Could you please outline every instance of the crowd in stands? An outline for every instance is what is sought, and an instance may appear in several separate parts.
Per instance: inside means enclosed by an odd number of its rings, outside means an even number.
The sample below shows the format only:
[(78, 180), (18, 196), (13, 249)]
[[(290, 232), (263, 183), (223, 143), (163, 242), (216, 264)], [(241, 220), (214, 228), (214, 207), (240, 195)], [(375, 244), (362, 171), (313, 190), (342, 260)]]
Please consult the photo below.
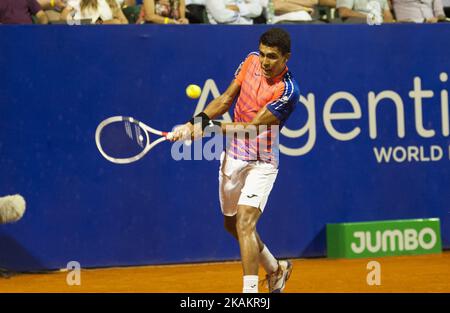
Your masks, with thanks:
[(449, 21), (450, 5), (450, 0), (0, 0), (0, 24), (134, 24), (231, 24), (238, 25), (261, 24), (334, 23), (367, 23), (371, 24), (392, 23), (433, 23)]

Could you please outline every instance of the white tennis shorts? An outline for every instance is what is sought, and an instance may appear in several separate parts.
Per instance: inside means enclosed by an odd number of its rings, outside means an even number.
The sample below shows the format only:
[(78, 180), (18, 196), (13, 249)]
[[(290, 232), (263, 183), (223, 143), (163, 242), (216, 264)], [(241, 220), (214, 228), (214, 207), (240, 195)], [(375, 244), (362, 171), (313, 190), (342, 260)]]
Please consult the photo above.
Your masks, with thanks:
[(239, 160), (226, 156), (225, 152), (222, 152), (219, 173), (219, 194), (222, 213), (226, 216), (234, 216), (237, 212), (237, 205), (246, 205), (258, 208), (263, 212), (274, 183), (278, 173), (278, 169), (272, 164), (260, 161), (247, 161)]

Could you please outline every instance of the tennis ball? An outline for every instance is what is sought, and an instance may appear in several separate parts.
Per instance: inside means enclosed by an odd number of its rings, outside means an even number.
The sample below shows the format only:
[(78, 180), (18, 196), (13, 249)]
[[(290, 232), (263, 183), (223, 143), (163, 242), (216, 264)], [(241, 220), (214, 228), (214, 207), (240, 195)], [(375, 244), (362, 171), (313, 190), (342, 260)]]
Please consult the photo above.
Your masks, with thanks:
[(186, 93), (189, 98), (196, 99), (200, 97), (201, 93), (201, 89), (198, 85), (192, 84), (190, 84), (186, 89)]

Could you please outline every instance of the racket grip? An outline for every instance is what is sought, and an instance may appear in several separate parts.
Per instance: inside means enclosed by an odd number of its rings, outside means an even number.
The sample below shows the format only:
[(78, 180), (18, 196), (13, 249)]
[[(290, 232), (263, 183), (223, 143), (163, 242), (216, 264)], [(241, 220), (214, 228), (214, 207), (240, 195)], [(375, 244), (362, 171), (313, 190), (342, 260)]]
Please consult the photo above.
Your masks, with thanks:
[(168, 140), (172, 140), (173, 138), (173, 133), (171, 132), (166, 132), (168, 133), (164, 133), (164, 135)]

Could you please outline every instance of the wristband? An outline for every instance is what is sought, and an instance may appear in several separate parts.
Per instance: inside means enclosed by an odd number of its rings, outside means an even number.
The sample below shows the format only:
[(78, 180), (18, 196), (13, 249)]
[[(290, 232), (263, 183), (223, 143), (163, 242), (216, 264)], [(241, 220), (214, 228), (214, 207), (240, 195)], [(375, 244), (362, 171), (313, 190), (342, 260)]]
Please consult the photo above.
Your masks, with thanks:
[(201, 127), (203, 131), (209, 124), (210, 119), (206, 113), (202, 112), (200, 113), (194, 117), (189, 121), (192, 125), (195, 125), (196, 121), (198, 124), (198, 118), (201, 118), (200, 123), (201, 121)]
[(211, 120), (208, 116), (208, 115), (203, 112), (201, 112), (190, 120), (189, 122), (193, 125), (195, 125), (196, 119), (197, 121), (199, 117), (200, 118), (202, 119), (196, 123), (201, 122), (201, 127), (203, 131), (204, 131), (206, 127), (211, 126), (221, 126), (222, 123), (218, 121)]

